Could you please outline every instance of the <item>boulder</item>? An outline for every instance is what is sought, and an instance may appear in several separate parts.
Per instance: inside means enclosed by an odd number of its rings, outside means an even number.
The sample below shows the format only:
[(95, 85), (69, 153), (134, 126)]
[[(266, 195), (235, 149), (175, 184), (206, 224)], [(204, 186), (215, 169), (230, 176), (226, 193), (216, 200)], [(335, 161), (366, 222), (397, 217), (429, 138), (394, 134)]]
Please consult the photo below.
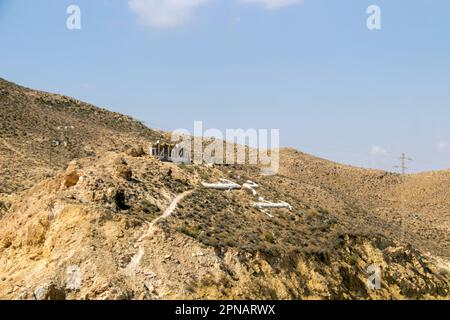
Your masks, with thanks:
[(64, 185), (67, 189), (68, 188), (75, 186), (78, 182), (80, 178), (80, 174), (76, 171), (72, 171), (64, 176)]
[(66, 295), (65, 290), (60, 287), (55, 283), (51, 282), (52, 283), (45, 284), (40, 286), (36, 288), (34, 292), (34, 296), (36, 300), (64, 300), (66, 299)]
[(135, 147), (129, 148), (126, 152), (126, 154), (132, 157), (142, 157), (146, 154), (143, 147), (141, 146), (137, 147)]
[(114, 166), (113, 170), (115, 175), (116, 176), (125, 180), (130, 181), (132, 178), (132, 171), (128, 164), (124, 159), (120, 158), (119, 158), (114, 161)]

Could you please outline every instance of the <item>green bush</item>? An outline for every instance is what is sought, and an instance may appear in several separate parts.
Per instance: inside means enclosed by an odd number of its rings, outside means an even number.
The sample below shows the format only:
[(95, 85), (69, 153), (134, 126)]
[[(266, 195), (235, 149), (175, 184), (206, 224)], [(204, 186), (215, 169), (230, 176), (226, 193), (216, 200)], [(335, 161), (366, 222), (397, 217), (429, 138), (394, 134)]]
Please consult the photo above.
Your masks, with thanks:
[(267, 242), (272, 243), (276, 242), (275, 241), (275, 239), (272, 233), (268, 232), (265, 232), (264, 234), (264, 238)]
[(197, 239), (201, 231), (201, 230), (200, 226), (196, 225), (192, 227), (185, 223), (180, 227), (179, 226), (178, 231), (182, 233), (195, 239)]
[(140, 202), (141, 208), (143, 212), (148, 214), (157, 213), (161, 211), (159, 207), (156, 205), (147, 200), (143, 200)]

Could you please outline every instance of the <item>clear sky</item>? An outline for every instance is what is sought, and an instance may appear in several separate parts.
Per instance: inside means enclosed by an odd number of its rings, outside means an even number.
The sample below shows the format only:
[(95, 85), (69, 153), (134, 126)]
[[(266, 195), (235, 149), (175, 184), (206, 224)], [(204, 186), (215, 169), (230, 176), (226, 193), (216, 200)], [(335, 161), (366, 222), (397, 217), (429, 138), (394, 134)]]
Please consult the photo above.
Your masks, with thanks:
[[(168, 130), (179, 128), (193, 129), (193, 120), (202, 120), (206, 128), (280, 128), (281, 144), (336, 161), (361, 166), (392, 170), (402, 152), (415, 159), (410, 165), (411, 172), (450, 168), (450, 0), (339, 0), (59, 0), (0, 0), (0, 77), (26, 86), (76, 97), (99, 106), (127, 114), (144, 121), (151, 127)], [(382, 30), (371, 31), (366, 27), (367, 7), (373, 3), (381, 8)], [(66, 9), (71, 3), (81, 7), (81, 30), (68, 30)]]

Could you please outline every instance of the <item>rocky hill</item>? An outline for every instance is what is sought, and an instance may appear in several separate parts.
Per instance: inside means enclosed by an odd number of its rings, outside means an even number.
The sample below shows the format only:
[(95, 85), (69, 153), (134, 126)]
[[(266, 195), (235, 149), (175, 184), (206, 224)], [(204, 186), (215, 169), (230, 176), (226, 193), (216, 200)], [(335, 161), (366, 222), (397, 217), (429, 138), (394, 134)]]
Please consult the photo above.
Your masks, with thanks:
[[(345, 166), (288, 149), (281, 150), (280, 173), (274, 176), (262, 176), (257, 166), (243, 165), (229, 166), (179, 165), (159, 161), (142, 152), (129, 152), (130, 148), (140, 149), (153, 140), (168, 135), (150, 130), (135, 120), (65, 97), (26, 89), (0, 80), (1, 184), (0, 209), (0, 298), (13, 299), (305, 299), (450, 299), (449, 250), (449, 171), (406, 176)], [(225, 191), (206, 189), (201, 182), (216, 182), (222, 177), (242, 185), (250, 179), (258, 184), (256, 196), (248, 189)], [(287, 201), (293, 208), (260, 210), (252, 206), (259, 196), (272, 201)], [(381, 289), (372, 291), (367, 285), (369, 266), (376, 266), (381, 271)]]
[(163, 134), (146, 128), (143, 124), (126, 116), (93, 106), (68, 97), (42, 92), (21, 87), (6, 81), (0, 78), (0, 176), (8, 178), (0, 180), (0, 193), (8, 193), (20, 191), (30, 187), (43, 178), (51, 176), (57, 171), (65, 167), (70, 160), (85, 157), (95, 158), (96, 155), (109, 150), (124, 150), (137, 143), (148, 140)]

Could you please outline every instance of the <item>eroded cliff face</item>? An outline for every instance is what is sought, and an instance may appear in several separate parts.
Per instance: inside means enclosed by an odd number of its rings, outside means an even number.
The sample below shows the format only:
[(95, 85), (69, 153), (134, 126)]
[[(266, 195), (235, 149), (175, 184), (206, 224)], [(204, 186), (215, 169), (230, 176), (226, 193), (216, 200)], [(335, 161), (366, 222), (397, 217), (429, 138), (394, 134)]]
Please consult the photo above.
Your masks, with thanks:
[[(369, 229), (349, 230), (338, 214), (308, 207), (305, 203), (296, 203), (293, 210), (275, 210), (271, 218), (250, 206), (253, 195), (246, 190), (214, 191), (203, 189), (201, 181), (215, 181), (221, 177), (259, 180), (251, 168), (211, 168), (203, 166), (179, 166), (169, 163), (162, 163), (148, 156), (134, 156), (109, 151), (95, 160), (87, 159), (72, 162), (66, 170), (22, 193), (6, 200), (0, 227), (0, 297), (7, 299), (386, 299), (448, 299), (450, 295), (449, 275), (444, 260), (436, 261), (432, 254), (426, 256), (409, 244), (391, 240)], [(280, 199), (285, 200), (282, 192), (273, 189), (279, 176), (270, 181), (261, 181), (260, 194), (268, 196), (277, 191)], [(380, 270), (380, 290), (370, 290), (366, 283), (375, 269)]]

